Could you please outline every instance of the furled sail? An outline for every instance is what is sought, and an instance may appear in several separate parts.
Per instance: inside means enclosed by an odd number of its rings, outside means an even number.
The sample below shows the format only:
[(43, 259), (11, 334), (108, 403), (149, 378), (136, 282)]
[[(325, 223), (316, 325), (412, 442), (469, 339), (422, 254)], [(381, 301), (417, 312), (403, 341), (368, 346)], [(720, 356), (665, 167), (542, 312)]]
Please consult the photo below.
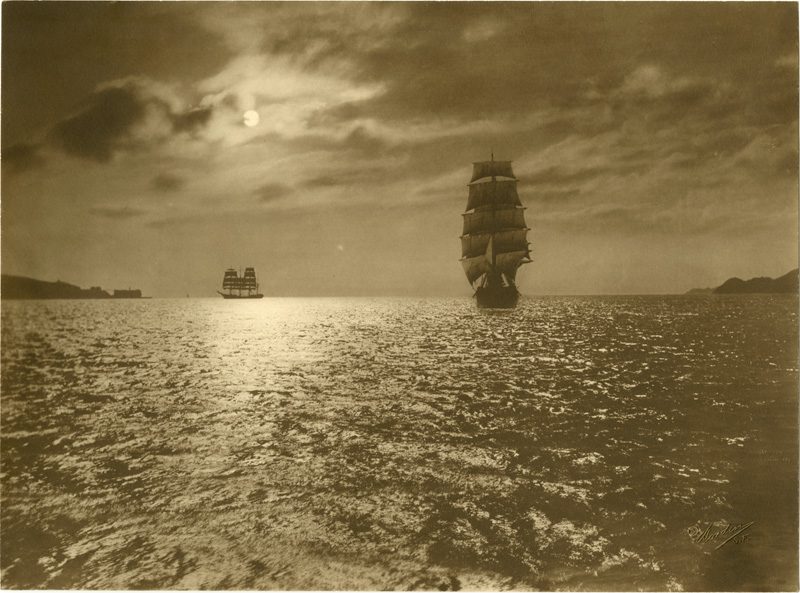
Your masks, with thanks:
[(470, 183), (482, 178), (491, 177), (502, 177), (515, 178), (511, 165), (511, 161), (486, 161), (473, 163), (473, 175)]

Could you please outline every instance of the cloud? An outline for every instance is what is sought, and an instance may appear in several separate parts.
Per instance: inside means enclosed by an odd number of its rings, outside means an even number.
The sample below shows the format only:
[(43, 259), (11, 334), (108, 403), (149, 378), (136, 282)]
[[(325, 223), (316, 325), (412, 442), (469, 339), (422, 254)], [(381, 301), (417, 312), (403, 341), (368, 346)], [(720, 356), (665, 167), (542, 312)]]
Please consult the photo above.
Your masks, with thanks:
[(604, 98), (610, 106), (615, 122), (654, 128), (675, 127), (685, 124), (706, 128), (718, 125), (719, 121), (734, 115), (741, 108), (742, 100), (738, 91), (729, 82), (711, 77), (700, 78), (696, 77), (676, 76), (661, 67), (650, 65), (643, 65), (630, 72), (619, 87), (611, 90)]
[(519, 192), (522, 200), (524, 204), (538, 204), (542, 203), (549, 204), (555, 203), (562, 204), (568, 201), (572, 201), (579, 197), (580, 192), (580, 188), (572, 189), (550, 190), (523, 190)]
[(117, 81), (110, 81), (100, 86), (83, 104), (78, 112), (64, 119), (54, 127), (52, 136), (56, 146), (69, 155), (101, 163), (107, 163), (119, 152), (148, 150), (183, 133), (195, 134), (207, 126), (212, 116), (213, 106), (187, 108), (173, 87), (140, 77), (131, 77)]
[(585, 168), (559, 165), (556, 165), (536, 173), (528, 177), (526, 181), (535, 184), (572, 184), (594, 178), (600, 174), (608, 171), (608, 168), (598, 167), (589, 167)]
[(271, 202), (292, 194), (294, 189), (282, 183), (269, 183), (257, 188), (254, 193), (260, 202)]
[(206, 107), (192, 109), (184, 113), (171, 114), (173, 123), (173, 127), (176, 132), (187, 132), (191, 133), (202, 128), (207, 125), (211, 117), (213, 111), (211, 107), (205, 106)]
[(145, 74), (156, 80), (187, 83), (192, 80), (208, 76), (219, 70), (232, 56), (221, 35), (198, 24), (199, 5), (187, 6), (177, 2), (128, 3), (104, 2), (53, 4), (26, 2), (3, 8), (2, 50), (3, 81), (13, 81), (3, 86), (3, 142), (10, 144), (31, 139), (31, 130), (48, 129), (64, 118), (103, 82), (136, 74)]
[(164, 193), (175, 192), (181, 189), (186, 184), (184, 179), (174, 175), (166, 173), (162, 173), (151, 179), (150, 187), (155, 191)]
[[(796, 217), (797, 121), (763, 127), (760, 123), (762, 104), (748, 102), (744, 91), (715, 76), (700, 77), (673, 74), (661, 66), (643, 65), (626, 72), (616, 85), (595, 89), (581, 106), (563, 111), (563, 118), (572, 118), (569, 135), (521, 158), (516, 172), (526, 183), (519, 189), (524, 202), (532, 209), (534, 223), (581, 234), (624, 234), (675, 236), (742, 233), (747, 237), (771, 227), (776, 229), (781, 216)], [(607, 117), (607, 127), (600, 132), (590, 123)], [(764, 80), (773, 80), (773, 73), (764, 71)], [(776, 90), (788, 88), (774, 80)]]
[(739, 173), (745, 173), (751, 178), (760, 178), (771, 181), (780, 180), (796, 180), (798, 173), (798, 157), (797, 128), (784, 129), (772, 128), (755, 136), (731, 157), (731, 166)]
[[(215, 108), (215, 117), (210, 120), (206, 136), (209, 140), (220, 141), (229, 146), (245, 143), (257, 137), (274, 134), (281, 138), (297, 138), (309, 134), (309, 123), (317, 112), (346, 103), (363, 100), (381, 92), (380, 86), (373, 83), (358, 83), (340, 69), (317, 70), (303, 67), (284, 57), (261, 55), (242, 55), (214, 76), (199, 83), (198, 88), (204, 95), (201, 105)], [(259, 124), (250, 129), (242, 124), (242, 113), (254, 109), (259, 115)], [(327, 136), (340, 136), (344, 130), (327, 127), (315, 129), (315, 133)]]
[(301, 185), (305, 188), (324, 188), (341, 187), (354, 185), (361, 186), (370, 186), (376, 183), (386, 182), (395, 180), (397, 173), (390, 174), (392, 169), (386, 165), (354, 166), (351, 161), (336, 168), (324, 169), (317, 174), (302, 181)]
[(303, 186), (307, 188), (321, 188), (341, 186), (350, 182), (346, 177), (327, 174), (326, 175), (316, 176), (306, 180), (303, 182)]
[(589, 77), (605, 70), (602, 52), (598, 50), (602, 42), (601, 29), (580, 23), (596, 22), (602, 11), (595, 6), (571, 5), (576, 17), (567, 28), (563, 20), (548, 9), (537, 13), (536, 3), (489, 5), (481, 3), (409, 3), (391, 5), (394, 12), (401, 17), (389, 27), (347, 56), (362, 78), (381, 83), (386, 92), (370, 99), (363, 109), (368, 116), (390, 121), (423, 115), (427, 118), (445, 117), (462, 121), (490, 115), (496, 118), (561, 102), (565, 93), (573, 92), (571, 80)]
[(108, 162), (115, 152), (124, 142), (133, 125), (144, 117), (145, 111), (144, 106), (130, 90), (122, 88), (108, 88), (96, 92), (87, 105), (81, 112), (59, 123), (54, 130), (56, 144), (65, 152), (72, 155), (100, 162)]
[(363, 126), (358, 126), (349, 133), (343, 143), (345, 147), (363, 152), (374, 156), (378, 154), (387, 147), (387, 142), (382, 138), (372, 133)]
[(9, 167), (9, 171), (13, 175), (44, 166), (45, 160), (40, 152), (41, 147), (37, 144), (25, 143), (18, 143), (3, 150), (0, 158), (3, 165)]

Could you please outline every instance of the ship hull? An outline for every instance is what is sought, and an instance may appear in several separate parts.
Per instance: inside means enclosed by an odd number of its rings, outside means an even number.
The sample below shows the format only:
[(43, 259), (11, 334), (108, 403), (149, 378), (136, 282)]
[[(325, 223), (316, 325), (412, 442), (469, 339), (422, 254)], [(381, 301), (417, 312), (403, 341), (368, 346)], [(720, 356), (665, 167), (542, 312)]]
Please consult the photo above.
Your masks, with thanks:
[(476, 291), (475, 295), (478, 308), (489, 308), (512, 309), (516, 307), (519, 299), (519, 291), (514, 287), (479, 287)]
[(224, 299), (259, 299), (263, 298), (263, 294), (240, 295), (232, 294), (227, 294), (217, 291)]

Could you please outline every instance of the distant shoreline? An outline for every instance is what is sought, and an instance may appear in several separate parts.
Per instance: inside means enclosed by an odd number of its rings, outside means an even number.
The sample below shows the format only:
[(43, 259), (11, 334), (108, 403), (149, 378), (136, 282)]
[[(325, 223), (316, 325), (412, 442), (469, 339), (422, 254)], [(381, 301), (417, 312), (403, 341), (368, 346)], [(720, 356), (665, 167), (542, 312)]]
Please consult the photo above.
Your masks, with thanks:
[(715, 288), (695, 288), (684, 294), (700, 295), (705, 294), (798, 294), (799, 276), (799, 270), (796, 269), (776, 279), (768, 277), (756, 277), (745, 281), (737, 277), (730, 278), (721, 285)]
[[(1, 274), (2, 282), (0, 289), (0, 298), (7, 300), (23, 300), (76, 299), (93, 300), (118, 299), (151, 299), (152, 297), (142, 295), (139, 289), (114, 290), (110, 293), (100, 287), (93, 287), (86, 289), (58, 280), (54, 282), (44, 281), (22, 276)], [(642, 296), (698, 296), (738, 294), (799, 294), (798, 283), (799, 271), (796, 269), (778, 278), (758, 277), (745, 281), (738, 278), (731, 278), (717, 288), (696, 288), (683, 293), (614, 293), (558, 294), (522, 294), (523, 297), (543, 298), (556, 297), (619, 297)], [(270, 295), (274, 298), (450, 298), (445, 296), (416, 297), (412, 295), (301, 295)], [(214, 299), (213, 294), (203, 297), (191, 297)], [(174, 296), (168, 298), (183, 299), (187, 297)], [(451, 298), (458, 298), (456, 294)]]
[(143, 297), (140, 289), (116, 289), (110, 293), (97, 286), (86, 289), (58, 280), (54, 282), (49, 282), (21, 276), (2, 274), (0, 278), (0, 298), (12, 300), (80, 299), (147, 299), (151, 297)]

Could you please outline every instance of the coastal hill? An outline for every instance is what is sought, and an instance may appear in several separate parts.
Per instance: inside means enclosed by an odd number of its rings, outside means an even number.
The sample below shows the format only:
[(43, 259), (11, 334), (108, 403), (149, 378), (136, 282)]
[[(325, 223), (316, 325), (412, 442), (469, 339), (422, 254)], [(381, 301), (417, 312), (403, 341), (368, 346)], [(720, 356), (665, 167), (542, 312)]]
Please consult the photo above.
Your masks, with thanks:
[(735, 277), (729, 279), (719, 286), (715, 288), (693, 289), (685, 294), (798, 294), (800, 281), (800, 271), (796, 269), (776, 279), (765, 277), (757, 277), (746, 281)]
[(797, 294), (799, 282), (799, 270), (796, 269), (774, 280), (768, 277), (761, 277), (755, 278), (745, 281), (738, 278), (731, 278), (714, 290), (714, 294), (771, 294), (780, 293), (785, 294), (790, 293)]
[(88, 289), (83, 289), (77, 286), (60, 281), (50, 282), (14, 275), (2, 274), (0, 278), (0, 298), (5, 299), (98, 299), (121, 298), (142, 298), (140, 290), (115, 290), (112, 295), (98, 287), (92, 287)]

